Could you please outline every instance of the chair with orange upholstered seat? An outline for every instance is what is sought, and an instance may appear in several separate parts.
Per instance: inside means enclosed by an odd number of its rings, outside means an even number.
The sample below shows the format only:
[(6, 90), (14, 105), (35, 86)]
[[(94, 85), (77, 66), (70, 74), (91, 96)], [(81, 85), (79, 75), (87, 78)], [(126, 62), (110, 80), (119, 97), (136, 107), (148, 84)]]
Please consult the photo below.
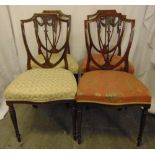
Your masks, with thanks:
[[(82, 114), (82, 110), (83, 106), (91, 104), (97, 104), (102, 106), (117, 107), (136, 106), (143, 107), (142, 110), (139, 132), (137, 140), (137, 146), (141, 145), (143, 131), (147, 112), (148, 108), (150, 107), (151, 97), (150, 93), (146, 86), (133, 75), (133, 68), (128, 60), (129, 53), (133, 39), (135, 23), (135, 20), (127, 19), (126, 16), (116, 12), (115, 10), (100, 10), (94, 15), (90, 16), (84, 21), (85, 29), (85, 36), (87, 51), (88, 56), (84, 66), (84, 73), (79, 80), (79, 83), (76, 98), (77, 104), (75, 105), (77, 109), (76, 114), (76, 119), (74, 125), (76, 125), (76, 137), (73, 137), (78, 140), (78, 143), (81, 143), (81, 132)], [(120, 56), (121, 52), (123, 54)], [(123, 42), (125, 39), (125, 43)], [(93, 34), (96, 33), (96, 35)]]

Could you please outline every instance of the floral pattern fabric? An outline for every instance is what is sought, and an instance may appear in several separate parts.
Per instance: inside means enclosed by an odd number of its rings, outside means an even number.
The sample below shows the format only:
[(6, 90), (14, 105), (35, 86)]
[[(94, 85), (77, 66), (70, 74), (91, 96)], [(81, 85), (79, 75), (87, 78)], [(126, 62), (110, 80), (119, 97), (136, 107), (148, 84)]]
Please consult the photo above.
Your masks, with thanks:
[(78, 87), (77, 94), (76, 96), (77, 102), (91, 102), (104, 104), (113, 105), (136, 104), (150, 104), (151, 100), (151, 96), (149, 91), (146, 87), (141, 81), (137, 80), (135, 76), (131, 74), (125, 72), (119, 71), (107, 71), (99, 70), (97, 71), (93, 71), (85, 73), (84, 74), (80, 80)]
[(77, 91), (77, 84), (74, 76), (71, 71), (59, 68), (55, 68), (57, 69), (35, 69), (29, 70), (25, 72), (20, 75), (13, 81), (11, 83), (6, 89), (4, 93), (4, 95), (7, 101), (23, 101), (42, 102), (54, 101), (57, 100), (74, 99)]

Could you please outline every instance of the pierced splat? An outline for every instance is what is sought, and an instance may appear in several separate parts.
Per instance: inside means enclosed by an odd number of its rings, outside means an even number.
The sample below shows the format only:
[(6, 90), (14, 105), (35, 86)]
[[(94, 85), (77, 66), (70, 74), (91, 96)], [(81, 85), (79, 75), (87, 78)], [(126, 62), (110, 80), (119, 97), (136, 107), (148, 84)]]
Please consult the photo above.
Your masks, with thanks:
[[(69, 23), (71, 23), (71, 15), (67, 15), (61, 12), (63, 11), (59, 10), (44, 10), (43, 13), (57, 14), (60, 18), (61, 16), (61, 19), (68, 20)], [(67, 51), (70, 55), (70, 47), (69, 42), (68, 40), (67, 49)], [(71, 24), (68, 25), (69, 33), (70, 34), (68, 34), (70, 38), (70, 36)]]
[[(31, 69), (31, 60), (39, 66), (45, 68), (50, 68), (54, 67), (60, 63), (62, 61), (64, 61), (66, 70), (68, 68), (67, 55), (69, 49), (69, 45), (70, 25), (70, 19), (64, 19), (63, 14), (58, 14), (57, 12), (49, 13), (43, 12), (45, 13), (35, 14), (34, 14), (32, 18), (25, 20), (21, 20), (22, 35), (23, 35), (24, 42), (26, 49), (28, 57), (27, 68), (30, 69)], [(29, 22), (33, 22), (34, 23), (34, 27), (36, 39), (38, 46), (38, 50), (37, 48), (38, 54), (41, 54), (44, 60), (44, 62), (42, 63), (38, 62), (32, 54), (28, 45), (26, 36), (25, 29), (24, 25)], [(55, 53), (59, 53), (63, 54), (61, 56), (57, 62), (51, 62), (51, 58), (53, 54), (57, 54)], [(64, 36), (63, 41), (64, 42), (60, 41), (60, 36), (62, 35)], [(64, 32), (63, 34), (62, 29), (63, 25), (65, 27), (63, 30), (65, 33)], [(59, 43), (62, 42), (61, 44)]]
[[(132, 37), (133, 37), (135, 21), (134, 20), (126, 19), (126, 16), (116, 12), (116, 10), (98, 10), (95, 14), (87, 16), (87, 20), (85, 20), (85, 35), (86, 43), (88, 54), (87, 69), (85, 70), (89, 71), (89, 67), (91, 60), (98, 68), (99, 69), (104, 69), (106, 70), (113, 69), (122, 63), (125, 63), (125, 67), (124, 70), (128, 72), (128, 56), (132, 42)], [(129, 38), (126, 50), (123, 55), (121, 60), (115, 64), (111, 64), (112, 58), (113, 60), (114, 55), (118, 55), (120, 56), (122, 52), (122, 42), (125, 30), (127, 24), (131, 26)], [(103, 63), (102, 65), (94, 60), (92, 52), (96, 51), (96, 52), (100, 54), (103, 58)], [(96, 24), (97, 34), (97, 46), (95, 41), (94, 40), (93, 33), (95, 33), (94, 28), (93, 30), (92, 24)]]

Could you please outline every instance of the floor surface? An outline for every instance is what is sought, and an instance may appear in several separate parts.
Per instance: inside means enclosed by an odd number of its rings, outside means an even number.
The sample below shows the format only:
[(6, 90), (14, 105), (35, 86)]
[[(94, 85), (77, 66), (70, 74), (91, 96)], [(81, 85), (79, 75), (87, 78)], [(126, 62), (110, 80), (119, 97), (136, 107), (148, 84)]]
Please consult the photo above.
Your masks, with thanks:
[(82, 144), (78, 145), (76, 141), (73, 140), (72, 135), (72, 130), (71, 107), (67, 108), (65, 104), (59, 104), (55, 105), (50, 105), (40, 106), (36, 109), (29, 105), (17, 105), (15, 106), (18, 122), (20, 132), (22, 138), (22, 142), (18, 143), (15, 136), (14, 129), (8, 113), (4, 119), (0, 121), (0, 148), (34, 148), (38, 149), (43, 148), (68, 148), (73, 149), (78, 148), (82, 149), (83, 148), (139, 148), (155, 148), (155, 115), (148, 115), (145, 129), (143, 137), (143, 143), (141, 147), (136, 147), (136, 140), (138, 132), (141, 112), (140, 108), (136, 107), (130, 107), (126, 110), (122, 110), (120, 111), (115, 108), (103, 107), (95, 107), (95, 106), (85, 109), (83, 113), (82, 136)]

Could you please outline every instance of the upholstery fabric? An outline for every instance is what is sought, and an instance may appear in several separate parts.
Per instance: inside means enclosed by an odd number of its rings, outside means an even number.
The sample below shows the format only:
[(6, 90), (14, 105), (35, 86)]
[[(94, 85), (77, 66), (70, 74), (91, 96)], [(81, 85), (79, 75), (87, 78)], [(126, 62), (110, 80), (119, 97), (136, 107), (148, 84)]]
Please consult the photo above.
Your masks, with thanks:
[(119, 71), (107, 71), (99, 70), (97, 71), (93, 71), (85, 73), (80, 80), (78, 87), (76, 99), (77, 99), (77, 102), (93, 102), (103, 104), (112, 105), (116, 105), (137, 104), (150, 104), (151, 100), (151, 96), (148, 89), (145, 86), (141, 81), (137, 80), (135, 76), (131, 74), (125, 72)]
[[(68, 70), (69, 70), (74, 73), (78, 73), (78, 68), (79, 70), (78, 64), (76, 60), (71, 54), (67, 54), (68, 66)], [(56, 54), (52, 54), (50, 61), (52, 63), (53, 63), (57, 62), (60, 58), (62, 54), (58, 53)], [(44, 63), (44, 59), (42, 55), (43, 54), (40, 54), (36, 56), (36, 60), (41, 63)], [(64, 68), (65, 66), (64, 60), (63, 60), (55, 67), (58, 68)], [(32, 61), (31, 65), (32, 67), (32, 69), (37, 68), (39, 68), (39, 66)]]
[(38, 68), (40, 69), (35, 69), (29, 70), (25, 72), (20, 75), (13, 81), (11, 83), (6, 89), (4, 93), (5, 97), (7, 101), (24, 101), (41, 102), (45, 102), (57, 100), (74, 99), (77, 90), (77, 86), (76, 81), (73, 74), (69, 71), (64, 69), (59, 68), (51, 69), (42, 69)]
[[(104, 64), (104, 60), (102, 55), (100, 54), (92, 54), (93, 57), (95, 61), (101, 65)], [(120, 61), (120, 59), (123, 57), (115, 55), (112, 59), (111, 64), (113, 64), (113, 65)], [(87, 57), (85, 57), (83, 61), (81, 66), (81, 70), (84, 72), (86, 71)], [(92, 62), (90, 62), (90, 68), (91, 72), (93, 70), (95, 70), (99, 68)], [(133, 74), (134, 72), (134, 67), (129, 61), (129, 68), (128, 72)], [(124, 63), (121, 64), (115, 68), (113, 69), (119, 71), (120, 71), (124, 69)]]

